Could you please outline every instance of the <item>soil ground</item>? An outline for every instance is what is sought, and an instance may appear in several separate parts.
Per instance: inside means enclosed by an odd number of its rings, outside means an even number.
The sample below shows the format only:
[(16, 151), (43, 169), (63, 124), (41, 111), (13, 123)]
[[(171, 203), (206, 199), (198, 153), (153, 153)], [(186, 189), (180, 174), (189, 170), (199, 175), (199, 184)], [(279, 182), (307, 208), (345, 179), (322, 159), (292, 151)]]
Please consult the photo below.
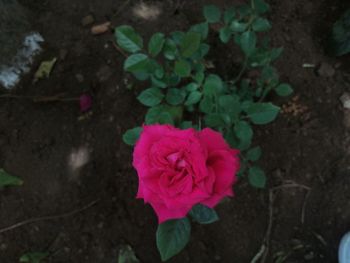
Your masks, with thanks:
[[(221, 6), (230, 6), (238, 1), (145, 1), (159, 6), (161, 13), (155, 20), (145, 20), (134, 17), (131, 10), (139, 1), (119, 1), (69, 0), (53, 1), (24, 0), (19, 1), (31, 11), (33, 26), (46, 39), (44, 50), (33, 69), (12, 93), (23, 96), (48, 96), (63, 93), (70, 97), (77, 97), (85, 91), (93, 96), (93, 112), (82, 119), (77, 102), (37, 103), (23, 99), (0, 99), (0, 167), (24, 180), (24, 186), (0, 190), (0, 228), (32, 218), (76, 212), (63, 217), (35, 222), (0, 234), (0, 263), (15, 263), (23, 253), (30, 251), (49, 251), (52, 255), (46, 260), (53, 263), (74, 262), (105, 263), (116, 262), (119, 246), (129, 244), (142, 262), (161, 262), (155, 244), (156, 218), (151, 208), (135, 198), (137, 178), (131, 164), (132, 149), (122, 143), (121, 136), (125, 130), (141, 123), (145, 110), (135, 99), (136, 91), (127, 89), (122, 69), (123, 57), (112, 45), (113, 35), (108, 33), (97, 37), (90, 34), (90, 27), (81, 26), (82, 17), (93, 14), (96, 23), (111, 21), (113, 25), (131, 24), (148, 39), (152, 33), (186, 29), (193, 23), (201, 21), (201, 9), (204, 3), (214, 3)], [(306, 107), (307, 111), (296, 115), (282, 113), (274, 124), (258, 128), (255, 144), (262, 145), (264, 156), (260, 163), (268, 174), (268, 188), (289, 184), (298, 184), (298, 187), (284, 187), (274, 190), (271, 203), (268, 190), (256, 190), (243, 181), (236, 186), (236, 197), (218, 206), (220, 221), (206, 227), (194, 226), (190, 243), (184, 251), (168, 262), (232, 262), (243, 263), (250, 262), (260, 249), (270, 223), (269, 252), (265, 262), (276, 262), (280, 258), (279, 262), (298, 263), (302, 262), (335, 263), (339, 239), (350, 227), (350, 177), (348, 151), (350, 144), (343, 121), (343, 113), (339, 98), (348, 87), (349, 57), (338, 59), (328, 56), (323, 48), (333, 23), (346, 6), (345, 1), (315, 0), (282, 1), (270, 0), (272, 11), (269, 16), (274, 28), (269, 34), (273, 45), (284, 47), (284, 54), (277, 64), (282, 80), (291, 83), (295, 89), (295, 104)], [(228, 77), (234, 70), (236, 55), (232, 50), (217, 45), (213, 37), (213, 50), (210, 55), (217, 70)], [(40, 61), (60, 57), (49, 79), (32, 84), (33, 74)], [(79, 149), (88, 152), (89, 162), (77, 172), (69, 169), (69, 157)], [(336, 73), (330, 77), (318, 76), (313, 68), (303, 68), (304, 63), (316, 64), (327, 63), (336, 67)], [(287, 99), (275, 102), (281, 105), (289, 103)], [(79, 210), (97, 200), (94, 205), (84, 210)]]

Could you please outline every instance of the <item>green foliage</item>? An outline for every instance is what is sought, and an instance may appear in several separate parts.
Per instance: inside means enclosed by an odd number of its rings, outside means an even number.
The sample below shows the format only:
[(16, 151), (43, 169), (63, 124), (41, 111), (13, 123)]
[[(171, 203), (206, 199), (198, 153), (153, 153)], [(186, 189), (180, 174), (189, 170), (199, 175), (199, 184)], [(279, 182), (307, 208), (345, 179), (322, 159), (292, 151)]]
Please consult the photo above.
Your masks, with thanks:
[(49, 253), (45, 252), (30, 252), (25, 254), (24, 254), (20, 257), (19, 262), (32, 263), (39, 263), (43, 262), (43, 260), (49, 256)]
[[(280, 83), (278, 72), (273, 66), (273, 62), (282, 54), (283, 48), (270, 48), (268, 37), (262, 38), (259, 33), (271, 30), (271, 23), (263, 15), (271, 9), (264, 0), (251, 0), (250, 5), (245, 4), (222, 10), (213, 5), (203, 7), (204, 22), (193, 25), (186, 32), (176, 31), (166, 35), (162, 33), (155, 33), (149, 41), (147, 50), (144, 49), (142, 38), (130, 26), (121, 26), (116, 29), (116, 40), (119, 46), (131, 54), (127, 57), (124, 63), (124, 70), (134, 75), (136, 79), (147, 82), (147, 88), (141, 91), (137, 98), (142, 104), (148, 107), (144, 123), (147, 125), (156, 123), (173, 125), (182, 129), (211, 127), (221, 132), (231, 147), (241, 150), (241, 169), (238, 176), (245, 178), (254, 188), (264, 188), (267, 180), (264, 172), (257, 164), (261, 157), (261, 147), (252, 145), (255, 125), (267, 125), (277, 118), (280, 108), (268, 100), (270, 94), (276, 94), (283, 97), (288, 96), (294, 91), (288, 83)], [(211, 23), (215, 23), (219, 30), (218, 39), (224, 44), (228, 43), (237, 45), (243, 57), (241, 69), (237, 71), (236, 75), (226, 79), (212, 71), (208, 72), (206, 58), (211, 47), (208, 43), (208, 37)], [(190, 227), (188, 219), (180, 219), (166, 222), (159, 226), (157, 233), (157, 244), (164, 261), (179, 252), (188, 242)], [(190, 214), (194, 220), (200, 223), (209, 223), (219, 220), (214, 210), (198, 204), (191, 210)], [(134, 145), (141, 131), (140, 127), (126, 131), (122, 139), (129, 145)], [(247, 78), (249, 70), (256, 72), (254, 79)], [(179, 236), (174, 235), (179, 232)]]
[(219, 220), (219, 218), (215, 210), (204, 205), (200, 204), (199, 204), (195, 206), (194, 206), (190, 212), (189, 214), (194, 220), (195, 221), (201, 224), (210, 224)]
[(135, 145), (135, 144), (139, 137), (142, 131), (142, 128), (140, 127), (137, 127), (130, 129), (124, 133), (123, 138), (124, 143), (131, 146)]
[(138, 263), (140, 262), (137, 258), (132, 248), (128, 245), (124, 245), (120, 247), (119, 252), (118, 259), (118, 263)]
[(213, 5), (208, 5), (204, 7), (203, 10), (204, 17), (206, 18), (207, 22), (212, 23), (216, 23), (220, 21), (221, 16), (221, 12), (219, 8), (217, 6)]
[(115, 29), (115, 34), (118, 45), (123, 49), (128, 52), (133, 53), (140, 51), (143, 47), (143, 40), (141, 36), (135, 32), (135, 31), (132, 27), (127, 25), (122, 25), (124, 26), (120, 26)]
[(165, 37), (163, 33), (155, 33), (151, 38), (148, 47), (148, 51), (151, 56), (154, 57), (156, 56), (161, 52), (165, 42)]
[(162, 261), (165, 261), (169, 259), (180, 252), (188, 243), (190, 238), (191, 226), (189, 219), (185, 217), (185, 218), (174, 220), (170, 220), (163, 223), (159, 225), (157, 231), (156, 236), (157, 246), (161, 256)]
[(350, 9), (345, 12), (345, 14), (334, 24), (330, 44), (330, 49), (331, 53), (337, 56), (346, 55), (344, 54), (350, 53)]
[(4, 170), (5, 169), (0, 169), (0, 189), (1, 187), (12, 186), (19, 186), (23, 184), (23, 181), (20, 179), (16, 177), (11, 175)]
[(266, 177), (264, 171), (260, 168), (256, 166), (254, 166), (249, 169), (248, 174), (249, 181), (251, 185), (257, 188), (264, 188), (266, 185)]

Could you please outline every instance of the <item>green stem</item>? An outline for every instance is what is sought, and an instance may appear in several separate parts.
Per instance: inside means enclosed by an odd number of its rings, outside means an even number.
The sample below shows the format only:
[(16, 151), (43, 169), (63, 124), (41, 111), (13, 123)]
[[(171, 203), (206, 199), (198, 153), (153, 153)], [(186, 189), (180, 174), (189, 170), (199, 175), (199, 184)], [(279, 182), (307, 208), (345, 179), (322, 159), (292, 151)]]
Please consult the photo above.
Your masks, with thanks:
[(247, 69), (248, 63), (248, 58), (246, 57), (244, 61), (241, 69), (239, 73), (235, 79), (234, 78), (233, 85), (237, 83), (241, 78)]

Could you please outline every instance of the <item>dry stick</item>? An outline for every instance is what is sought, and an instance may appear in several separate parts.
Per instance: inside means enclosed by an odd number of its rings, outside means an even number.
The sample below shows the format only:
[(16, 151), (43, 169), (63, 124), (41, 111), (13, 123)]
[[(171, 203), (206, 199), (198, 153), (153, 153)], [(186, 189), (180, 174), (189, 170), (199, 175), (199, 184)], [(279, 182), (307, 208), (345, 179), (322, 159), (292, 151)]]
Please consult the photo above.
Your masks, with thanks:
[(130, 2), (132, 0), (129, 0), (125, 1), (121, 7), (120, 6), (119, 10), (114, 13), (113, 16), (116, 16), (120, 14), (123, 10)]
[(258, 252), (251, 261), (250, 263), (257, 263), (261, 257), (260, 263), (264, 263), (266, 261), (269, 250), (270, 239), (272, 230), (273, 221), (273, 217), (274, 207), (273, 208), (274, 191), (279, 190), (285, 188), (301, 188), (308, 191), (308, 192), (304, 200), (303, 208), (302, 209), (301, 222), (304, 223), (306, 204), (307, 199), (309, 196), (311, 189), (310, 187), (304, 185), (298, 184), (292, 181), (288, 181), (288, 183), (286, 184), (274, 187), (269, 190), (269, 220), (268, 225), (264, 239), (264, 240)]
[(111, 41), (114, 48), (119, 52), (125, 57), (127, 58), (128, 56), (124, 51), (120, 49), (118, 45), (117, 45), (112, 41)]
[(81, 208), (77, 210), (76, 210), (63, 214), (60, 215), (46, 216), (35, 218), (30, 219), (20, 222), (17, 223), (8, 227), (6, 227), (2, 229), (0, 229), (0, 234), (4, 233), (17, 228), (33, 223), (42, 221), (51, 220), (62, 218), (69, 217), (82, 212), (88, 209), (93, 206), (99, 202), (99, 199), (96, 200)]
[(31, 100), (36, 103), (43, 102), (54, 102), (59, 101), (63, 102), (70, 101), (77, 101), (80, 99), (78, 98), (62, 98), (61, 96), (65, 95), (64, 94), (60, 94), (51, 96), (27, 96), (8, 94), (2, 94), (4, 95), (0, 95), (0, 99), (3, 98), (25, 99)]

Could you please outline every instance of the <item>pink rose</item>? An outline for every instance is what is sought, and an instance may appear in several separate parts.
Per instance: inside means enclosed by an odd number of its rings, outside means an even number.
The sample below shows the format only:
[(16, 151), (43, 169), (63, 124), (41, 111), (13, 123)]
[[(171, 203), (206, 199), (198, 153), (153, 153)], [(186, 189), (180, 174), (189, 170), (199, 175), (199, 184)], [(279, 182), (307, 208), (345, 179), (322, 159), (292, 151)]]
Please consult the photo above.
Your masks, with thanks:
[(181, 130), (168, 125), (150, 125), (144, 127), (133, 153), (133, 165), (137, 171), (139, 179), (139, 185), (137, 198), (142, 198), (153, 207), (157, 215), (160, 223), (170, 219), (184, 218), (193, 206), (200, 203), (212, 208), (223, 198), (227, 196), (233, 196), (232, 186), (236, 181), (236, 174), (239, 169), (239, 159), (238, 155), (239, 151), (231, 149), (225, 141), (220, 133), (207, 128), (199, 132), (193, 129)]

